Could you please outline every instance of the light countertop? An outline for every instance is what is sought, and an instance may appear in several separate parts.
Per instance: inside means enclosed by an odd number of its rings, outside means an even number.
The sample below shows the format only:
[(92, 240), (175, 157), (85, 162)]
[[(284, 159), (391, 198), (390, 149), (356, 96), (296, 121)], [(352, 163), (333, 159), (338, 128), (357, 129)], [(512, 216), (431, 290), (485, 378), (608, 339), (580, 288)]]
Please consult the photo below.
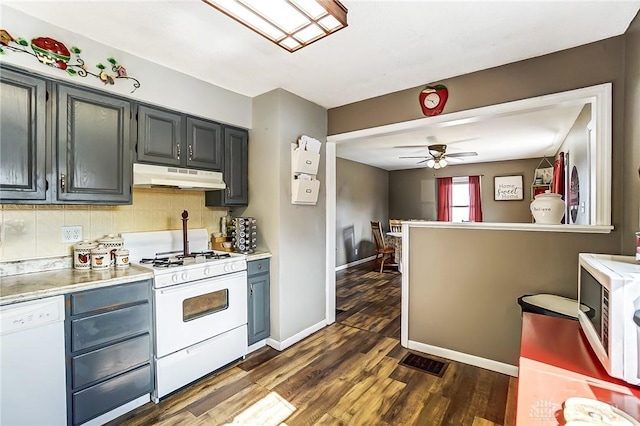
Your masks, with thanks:
[(270, 252), (255, 251), (255, 252), (250, 254), (246, 254), (246, 260), (247, 262), (252, 261), (259, 260), (272, 257), (272, 255)]
[[(146, 268), (133, 265), (126, 269), (110, 269), (105, 271), (85, 270), (79, 270), (68, 267), (54, 270), (25, 273), (18, 273), (14, 275), (0, 276), (0, 305), (5, 305), (79, 291), (121, 284), (153, 278), (153, 272)], [(272, 257), (270, 252), (257, 251), (246, 255), (246, 261), (254, 261)], [(28, 268), (19, 268), (15, 269), (24, 272), (29, 272)]]
[(126, 269), (110, 269), (105, 271), (85, 270), (80, 270), (69, 268), (43, 272), (37, 272), (0, 277), (0, 305), (4, 305), (85, 290), (121, 284), (153, 278), (153, 273), (149, 269), (132, 265)]

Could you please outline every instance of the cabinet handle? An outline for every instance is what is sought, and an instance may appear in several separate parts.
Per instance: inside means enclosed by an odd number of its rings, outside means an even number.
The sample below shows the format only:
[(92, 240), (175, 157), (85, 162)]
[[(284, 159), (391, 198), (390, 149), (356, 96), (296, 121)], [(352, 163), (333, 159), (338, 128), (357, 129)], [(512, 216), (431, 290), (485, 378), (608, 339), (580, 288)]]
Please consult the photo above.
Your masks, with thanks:
[(180, 149), (180, 145), (177, 145), (177, 159), (180, 160), (181, 151)]
[(61, 174), (60, 181), (60, 186), (61, 192), (65, 192), (66, 188), (66, 179), (65, 174)]
[(230, 196), (231, 196), (230, 189), (229, 185), (228, 187), (227, 185), (227, 195)]
[(250, 296), (253, 296), (253, 284), (250, 284)]
[(188, 150), (189, 160), (192, 160), (193, 158), (193, 150), (192, 145), (189, 145)]
[(260, 263), (257, 267), (257, 269), (259, 269), (260, 270), (262, 266)]

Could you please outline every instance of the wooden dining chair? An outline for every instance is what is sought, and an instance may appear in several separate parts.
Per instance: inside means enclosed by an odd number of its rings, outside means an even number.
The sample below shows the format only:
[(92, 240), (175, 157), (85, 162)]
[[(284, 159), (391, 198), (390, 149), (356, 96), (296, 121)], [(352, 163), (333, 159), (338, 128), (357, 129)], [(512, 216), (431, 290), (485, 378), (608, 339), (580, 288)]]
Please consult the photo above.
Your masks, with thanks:
[(402, 232), (402, 227), (401, 220), (391, 219), (389, 219), (390, 232)]
[(377, 263), (380, 262), (380, 273), (382, 273), (384, 269), (385, 265), (390, 266), (396, 266), (394, 259), (394, 255), (395, 251), (393, 247), (386, 246), (385, 240), (382, 233), (382, 229), (379, 222), (371, 221), (371, 226), (375, 244), (376, 248), (376, 257), (374, 260), (374, 270)]

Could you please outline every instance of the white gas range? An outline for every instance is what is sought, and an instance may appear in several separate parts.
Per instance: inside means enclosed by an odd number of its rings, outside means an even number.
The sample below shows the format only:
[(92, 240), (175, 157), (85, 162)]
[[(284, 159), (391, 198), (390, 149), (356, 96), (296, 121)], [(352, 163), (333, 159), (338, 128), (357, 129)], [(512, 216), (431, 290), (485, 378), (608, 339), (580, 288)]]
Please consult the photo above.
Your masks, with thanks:
[(156, 403), (164, 396), (221, 367), (246, 355), (247, 351), (247, 271), (246, 258), (243, 254), (212, 251), (208, 249), (209, 241), (207, 229), (188, 230), (188, 250), (184, 250), (183, 231), (160, 231), (125, 233), (121, 234), (132, 263), (151, 269), (154, 273), (153, 296), (155, 387), (152, 397)]

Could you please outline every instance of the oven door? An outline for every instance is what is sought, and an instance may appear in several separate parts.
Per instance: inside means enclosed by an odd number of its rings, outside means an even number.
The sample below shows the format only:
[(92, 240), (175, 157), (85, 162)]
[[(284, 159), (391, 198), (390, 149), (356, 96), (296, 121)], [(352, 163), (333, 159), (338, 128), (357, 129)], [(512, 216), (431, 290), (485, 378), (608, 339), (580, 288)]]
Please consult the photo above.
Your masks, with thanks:
[(156, 357), (158, 358), (188, 347), (247, 323), (247, 271), (240, 272), (154, 290), (154, 306), (156, 341)]

